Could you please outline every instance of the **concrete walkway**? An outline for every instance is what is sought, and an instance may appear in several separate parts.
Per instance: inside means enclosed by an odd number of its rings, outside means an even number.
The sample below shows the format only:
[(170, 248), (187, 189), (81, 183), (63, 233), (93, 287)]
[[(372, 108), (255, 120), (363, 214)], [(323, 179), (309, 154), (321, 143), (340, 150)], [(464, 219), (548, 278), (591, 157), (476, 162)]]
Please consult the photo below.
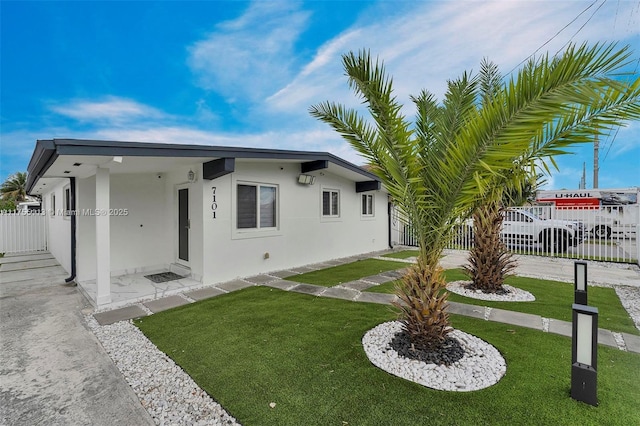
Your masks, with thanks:
[(154, 425), (152, 420), (92, 332), (87, 328), (83, 312), (89, 305), (76, 288), (65, 285), (64, 279), (68, 275), (49, 253), (8, 255), (0, 260), (0, 425)]
[[(302, 273), (334, 265), (347, 263), (367, 256), (336, 260), (329, 265), (325, 264), (311, 265), (293, 270), (273, 272), (224, 283), (121, 308), (94, 314), (95, 319), (103, 326), (120, 321), (138, 318), (197, 301), (253, 286), (260, 285), (316, 296), (335, 298), (360, 302), (390, 304), (397, 298), (391, 294), (365, 292), (367, 288), (397, 279), (402, 275), (401, 270), (387, 272), (331, 287), (297, 283), (283, 279)], [(570, 337), (572, 332), (572, 326), (570, 322), (544, 318), (541, 316), (482, 306), (451, 302), (449, 312), (456, 314), (497, 322), (525, 327)], [(573, 282), (573, 262), (564, 259), (534, 258), (521, 256), (516, 274), (568, 282)], [(588, 274), (589, 284), (626, 285), (640, 288), (640, 270), (636, 267), (627, 268), (589, 261)], [(640, 354), (640, 336), (614, 332), (600, 328), (598, 336), (598, 343), (604, 345)], [(466, 256), (463, 252), (449, 251), (441, 262), (444, 268), (458, 267), (466, 262)]]

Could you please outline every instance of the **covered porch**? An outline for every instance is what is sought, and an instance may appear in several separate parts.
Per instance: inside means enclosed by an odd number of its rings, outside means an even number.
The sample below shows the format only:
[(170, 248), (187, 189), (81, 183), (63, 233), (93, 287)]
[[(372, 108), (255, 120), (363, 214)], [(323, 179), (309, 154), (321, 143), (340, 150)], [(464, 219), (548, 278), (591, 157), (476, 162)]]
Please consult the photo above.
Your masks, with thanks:
[[(203, 287), (202, 283), (188, 276), (184, 276), (180, 278), (168, 280), (161, 282), (157, 282), (147, 277), (170, 272), (166, 269), (161, 269), (157, 270), (110, 277), (109, 296), (109, 302), (98, 305), (96, 301), (98, 300), (98, 285), (96, 280), (91, 280), (80, 283), (78, 287), (88, 300), (92, 302), (98, 309), (112, 309), (136, 303), (154, 300), (169, 296), (183, 293), (190, 290), (198, 289)], [(178, 271), (176, 274), (179, 276), (185, 271)]]

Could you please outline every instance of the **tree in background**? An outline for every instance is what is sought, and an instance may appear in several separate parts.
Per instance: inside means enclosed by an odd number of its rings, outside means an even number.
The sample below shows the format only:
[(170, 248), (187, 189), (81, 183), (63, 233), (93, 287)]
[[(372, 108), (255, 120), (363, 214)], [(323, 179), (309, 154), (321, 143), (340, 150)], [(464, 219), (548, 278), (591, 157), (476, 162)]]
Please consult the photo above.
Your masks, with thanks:
[(565, 149), (573, 144), (590, 142), (594, 133), (600, 133), (627, 120), (640, 118), (640, 79), (624, 82), (618, 79), (622, 68), (630, 62), (628, 48), (618, 49), (613, 45), (570, 46), (557, 57), (532, 59), (484, 102), (478, 104), (479, 80), (468, 73), (448, 82), (447, 89), (441, 104), (426, 89), (411, 98), (418, 112), (414, 124), (406, 119), (393, 93), (392, 81), (379, 61), (373, 61), (367, 51), (343, 55), (343, 63), (350, 86), (362, 100), (372, 118), (372, 122), (364, 119), (357, 111), (329, 101), (310, 107), (311, 115), (329, 124), (349, 142), (367, 161), (372, 170), (383, 182), (395, 204), (414, 227), (419, 246), (418, 261), (395, 291), (399, 298), (400, 321), (417, 349), (436, 350), (442, 347), (451, 328), (446, 310), (446, 285), (439, 261), (457, 223), (490, 197), (502, 196), (494, 189), (505, 183), (505, 177), (518, 175), (518, 171), (527, 170), (535, 174), (538, 162), (548, 172), (548, 162), (555, 166), (553, 156), (565, 153)]
[(12, 175), (8, 177), (5, 181), (0, 187), (0, 193), (4, 200), (11, 200), (17, 203), (20, 202), (25, 201), (26, 197), (26, 190), (27, 172), (17, 172)]

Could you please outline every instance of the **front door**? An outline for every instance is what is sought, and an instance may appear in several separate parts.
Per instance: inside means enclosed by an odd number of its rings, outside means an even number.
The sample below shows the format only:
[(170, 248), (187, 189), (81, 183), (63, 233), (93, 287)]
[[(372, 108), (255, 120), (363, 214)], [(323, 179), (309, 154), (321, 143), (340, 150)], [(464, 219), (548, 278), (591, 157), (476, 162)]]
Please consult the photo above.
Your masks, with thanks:
[(178, 260), (185, 262), (189, 262), (189, 230), (190, 226), (189, 215), (189, 192), (187, 188), (178, 190)]

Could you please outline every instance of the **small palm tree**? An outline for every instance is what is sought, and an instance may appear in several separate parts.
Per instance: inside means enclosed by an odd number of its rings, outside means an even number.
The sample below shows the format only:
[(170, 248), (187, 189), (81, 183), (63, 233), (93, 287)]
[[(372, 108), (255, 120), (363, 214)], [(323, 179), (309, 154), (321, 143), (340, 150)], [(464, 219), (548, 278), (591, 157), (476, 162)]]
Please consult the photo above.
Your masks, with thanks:
[(557, 58), (532, 59), (515, 76), (495, 90), (484, 102), (478, 102), (478, 95), (484, 91), (477, 79), (466, 73), (456, 80), (450, 81), (442, 104), (426, 90), (411, 98), (417, 110), (416, 122), (410, 123), (402, 113), (403, 108), (393, 95), (392, 82), (379, 61), (373, 61), (367, 51), (343, 55), (343, 63), (350, 86), (363, 101), (374, 122), (367, 121), (356, 111), (335, 103), (327, 102), (310, 107), (310, 114), (334, 127), (366, 160), (372, 171), (381, 179), (394, 202), (413, 227), (419, 244), (418, 262), (397, 289), (402, 325), (416, 346), (434, 349), (442, 346), (451, 328), (446, 310), (446, 284), (438, 261), (456, 225), (490, 197), (501, 196), (496, 189), (505, 183), (505, 176), (519, 176), (518, 170), (534, 170), (538, 161), (548, 171), (547, 162), (573, 144), (589, 142), (594, 132), (601, 132), (626, 120), (640, 118), (640, 78), (624, 83), (614, 78), (629, 59), (628, 48), (615, 50), (615, 45), (570, 47)]
[(0, 186), (0, 192), (4, 199), (11, 199), (16, 202), (20, 202), (25, 201), (26, 197), (26, 190), (27, 172), (17, 172), (12, 175), (8, 177), (6, 181)]
[(504, 292), (503, 284), (509, 273), (514, 270), (517, 265), (513, 255), (502, 240), (500, 235), (503, 222), (504, 209), (500, 202), (492, 202), (481, 205), (473, 213), (473, 245), (469, 251), (468, 264), (463, 267), (472, 282), (469, 288), (480, 290), (486, 293), (499, 293)]
[(503, 241), (501, 234), (506, 207), (520, 206), (535, 200), (536, 189), (545, 182), (544, 175), (540, 174), (534, 176), (524, 173), (521, 178), (515, 178), (505, 179), (505, 185), (511, 182), (511, 187), (500, 186), (495, 190), (503, 195), (499, 196), (487, 197), (488, 201), (477, 208), (473, 214), (473, 245), (469, 251), (468, 264), (463, 267), (472, 282), (469, 288), (481, 290), (486, 293), (499, 293), (504, 292), (503, 284), (507, 276), (516, 268), (517, 264), (512, 253), (507, 247), (508, 241)]

